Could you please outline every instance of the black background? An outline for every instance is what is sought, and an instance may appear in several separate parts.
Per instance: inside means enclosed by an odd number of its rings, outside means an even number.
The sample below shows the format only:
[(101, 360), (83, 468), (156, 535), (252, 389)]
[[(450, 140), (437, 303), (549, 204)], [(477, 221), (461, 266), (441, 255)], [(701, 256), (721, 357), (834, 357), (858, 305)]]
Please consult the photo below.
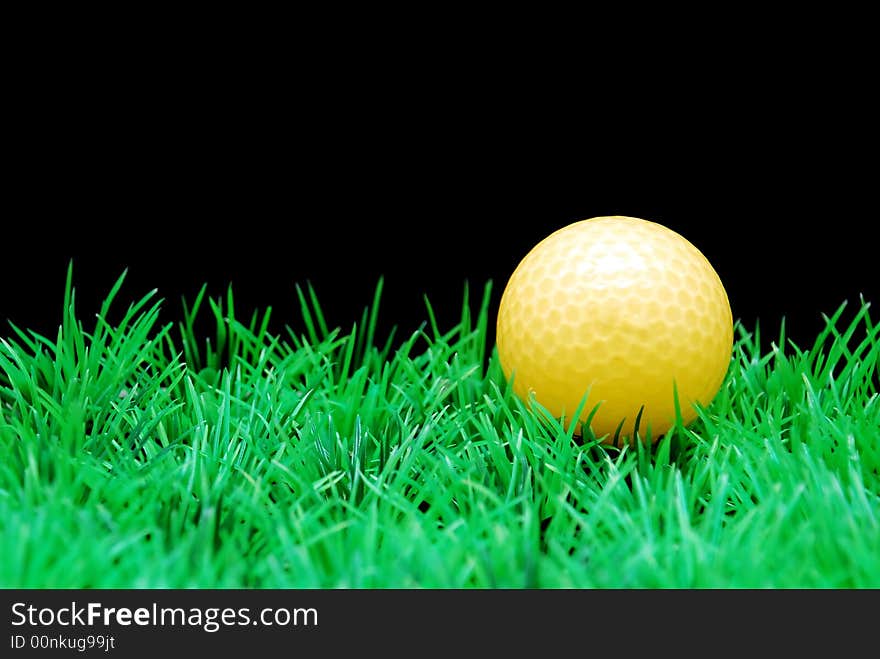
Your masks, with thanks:
[(696, 53), (685, 50), (680, 59), (654, 61), (649, 56), (609, 74), (589, 55), (570, 69), (559, 69), (552, 53), (538, 65), (523, 57), (454, 60), (441, 54), (407, 66), (399, 51), (385, 59), (349, 57), (324, 69), (299, 63), (289, 71), (260, 75), (259, 67), (142, 64), (101, 70), (53, 60), (9, 103), (17, 118), (9, 123), (0, 315), (22, 326), (52, 334), (59, 323), (65, 271), (72, 258), (82, 318), (90, 319), (120, 272), (130, 269), (121, 300), (127, 304), (155, 287), (166, 301), (165, 321), (179, 318), (181, 296), (193, 298), (204, 282), (215, 297), (232, 284), (240, 312), (273, 306), (275, 329), (299, 322), (294, 285), (313, 282), (331, 324), (347, 327), (359, 318), (380, 275), (385, 276), (381, 329), (397, 325), (407, 334), (426, 318), (422, 295), (427, 294), (447, 328), (456, 321), (465, 279), (477, 294), (488, 279), (494, 280), (493, 319), (504, 284), (519, 260), (545, 235), (570, 222), (598, 215), (623, 214), (658, 221), (682, 233), (707, 255), (727, 287), (735, 318), (775, 336), (783, 315), (796, 342), (808, 344), (839, 304), (880, 297), (875, 265), (876, 105), (865, 77), (851, 66), (858, 54), (799, 53), (796, 63), (785, 50), (754, 62), (720, 56), (698, 69)]

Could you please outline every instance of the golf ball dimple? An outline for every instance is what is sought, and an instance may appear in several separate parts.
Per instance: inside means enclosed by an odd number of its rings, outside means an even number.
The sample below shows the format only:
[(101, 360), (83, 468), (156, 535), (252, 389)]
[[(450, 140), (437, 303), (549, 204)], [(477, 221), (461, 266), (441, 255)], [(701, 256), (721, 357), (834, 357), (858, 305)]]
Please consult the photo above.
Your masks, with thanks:
[(732, 355), (733, 323), (728, 297), (719, 277), (704, 255), (681, 235), (657, 223), (632, 217), (612, 216), (579, 221), (562, 228), (545, 238), (527, 254), (512, 274), (503, 293), (498, 313), (496, 338), (499, 360), (506, 378), (513, 378), (513, 391), (526, 402), (533, 398), (554, 416), (569, 423), (586, 395), (586, 403), (578, 420), (585, 421), (598, 404), (591, 422), (593, 433), (610, 443), (619, 425), (621, 438), (633, 440), (636, 417), (642, 411), (638, 432), (643, 438), (648, 430), (655, 441), (674, 424), (676, 391), (684, 424), (696, 419), (695, 403), (707, 406), (718, 392)]

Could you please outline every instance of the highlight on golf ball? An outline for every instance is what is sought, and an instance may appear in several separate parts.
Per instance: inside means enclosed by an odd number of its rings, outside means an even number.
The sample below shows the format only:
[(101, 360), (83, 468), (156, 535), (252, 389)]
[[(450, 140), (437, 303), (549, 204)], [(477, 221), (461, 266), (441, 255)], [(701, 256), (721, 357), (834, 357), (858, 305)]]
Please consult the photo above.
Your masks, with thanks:
[[(720, 278), (705, 256), (683, 236), (658, 223), (632, 217), (612, 216), (581, 220), (558, 230), (537, 244), (520, 262), (507, 283), (499, 307), (496, 339), (501, 368), (520, 398), (528, 402), (532, 398), (556, 418), (565, 418), (566, 428), (575, 421), (577, 434), (588, 419), (594, 434), (604, 442), (634, 441), (636, 426), (640, 437), (655, 441), (675, 424), (677, 399), (683, 423), (688, 424), (698, 416), (695, 404), (708, 405), (718, 392), (730, 363), (733, 341), (733, 318), (728, 298)], [(573, 417), (586, 397), (578, 419)]]

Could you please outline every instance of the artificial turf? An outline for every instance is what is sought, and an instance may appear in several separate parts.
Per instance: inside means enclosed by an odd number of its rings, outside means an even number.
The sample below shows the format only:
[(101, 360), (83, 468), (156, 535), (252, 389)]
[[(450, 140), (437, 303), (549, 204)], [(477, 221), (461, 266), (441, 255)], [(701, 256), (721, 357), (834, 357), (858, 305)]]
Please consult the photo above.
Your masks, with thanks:
[[(465, 291), (460, 323), (443, 329), (426, 300), (424, 325), (409, 336), (376, 336), (381, 285), (361, 318), (347, 329), (329, 328), (312, 288), (299, 289), (301, 316), (276, 335), (268, 312), (236, 318), (232, 294), (211, 300), (204, 291), (180, 312), (150, 294), (131, 306), (118, 302), (122, 277), (89, 327), (79, 319), (69, 273), (58, 334), (48, 337), (9, 326), (0, 342), (0, 586), (33, 588), (296, 587), (403, 588), (578, 587), (880, 587), (880, 331), (864, 301), (847, 316), (842, 305), (812, 346), (796, 347), (781, 333), (765, 348), (757, 332), (738, 325), (731, 366), (720, 393), (689, 428), (677, 426), (655, 444), (615, 447), (578, 437), (513, 396), (490, 344), (490, 286), (473, 305)], [(166, 313), (181, 319), (165, 324)]]

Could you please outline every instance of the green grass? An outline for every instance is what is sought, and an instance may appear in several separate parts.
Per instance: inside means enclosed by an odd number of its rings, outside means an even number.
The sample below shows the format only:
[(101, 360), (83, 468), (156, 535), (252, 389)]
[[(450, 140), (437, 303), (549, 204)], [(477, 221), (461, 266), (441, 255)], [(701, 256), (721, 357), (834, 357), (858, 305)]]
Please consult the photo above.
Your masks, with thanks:
[[(59, 332), (45, 337), (12, 327), (0, 342), (0, 581), (3, 587), (516, 587), (880, 587), (880, 332), (865, 302), (846, 320), (841, 306), (812, 346), (799, 348), (780, 335), (765, 351), (758, 335), (739, 326), (731, 367), (720, 394), (689, 428), (676, 427), (655, 445), (617, 448), (574, 437), (559, 423), (528, 410), (509, 390), (488, 339), (490, 287), (473, 303), (466, 289), (459, 324), (441, 329), (428, 303), (423, 327), (409, 336), (376, 336), (380, 289), (358, 322), (345, 329), (329, 328), (311, 286), (299, 291), (302, 317), (281, 335), (271, 334), (269, 313), (237, 318), (231, 293), (219, 300), (200, 294), (175, 323), (160, 323), (160, 302), (151, 294), (127, 308), (117, 302), (121, 278), (89, 329), (79, 320), (69, 275)], [(210, 339), (198, 335), (206, 320), (212, 324)]]

